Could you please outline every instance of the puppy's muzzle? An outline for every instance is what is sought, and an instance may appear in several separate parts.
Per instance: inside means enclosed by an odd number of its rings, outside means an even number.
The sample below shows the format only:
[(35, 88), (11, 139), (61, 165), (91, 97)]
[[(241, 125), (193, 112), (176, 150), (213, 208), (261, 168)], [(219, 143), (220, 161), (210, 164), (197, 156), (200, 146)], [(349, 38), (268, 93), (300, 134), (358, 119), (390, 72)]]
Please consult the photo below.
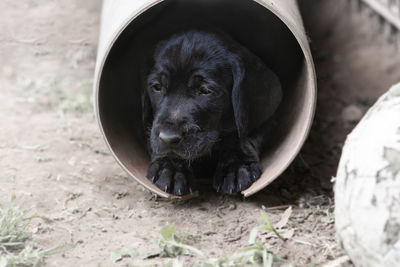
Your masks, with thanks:
[(160, 141), (166, 146), (167, 146), (171, 147), (176, 145), (179, 144), (182, 139), (182, 135), (177, 132), (169, 130), (163, 130), (165, 131), (160, 131), (159, 136)]

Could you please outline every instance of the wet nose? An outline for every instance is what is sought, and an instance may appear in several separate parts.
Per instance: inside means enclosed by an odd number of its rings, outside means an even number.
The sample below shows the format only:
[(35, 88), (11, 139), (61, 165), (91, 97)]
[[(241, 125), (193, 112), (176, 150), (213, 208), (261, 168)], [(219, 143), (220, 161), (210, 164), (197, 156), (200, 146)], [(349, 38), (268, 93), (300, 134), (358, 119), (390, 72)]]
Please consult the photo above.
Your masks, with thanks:
[(182, 138), (182, 137), (179, 133), (166, 131), (161, 131), (159, 135), (160, 140), (164, 143), (168, 145), (174, 145), (179, 143)]

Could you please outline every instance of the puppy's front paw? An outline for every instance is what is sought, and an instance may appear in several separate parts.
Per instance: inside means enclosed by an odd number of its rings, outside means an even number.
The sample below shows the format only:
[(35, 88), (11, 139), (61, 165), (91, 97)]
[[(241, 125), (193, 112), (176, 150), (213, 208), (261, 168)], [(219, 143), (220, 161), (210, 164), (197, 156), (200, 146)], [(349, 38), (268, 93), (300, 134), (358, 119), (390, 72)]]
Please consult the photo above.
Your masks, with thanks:
[(166, 158), (161, 158), (152, 162), (149, 167), (147, 173), (147, 178), (151, 180), (157, 187), (166, 192), (176, 195), (183, 195), (187, 194), (192, 193), (193, 188), (192, 179), (192, 174), (189, 168), (186, 167), (184, 163), (178, 160), (174, 161), (170, 159)]
[(248, 188), (261, 176), (262, 172), (260, 164), (256, 161), (227, 160), (219, 163), (214, 177), (213, 187), (218, 191), (226, 194), (235, 195)]

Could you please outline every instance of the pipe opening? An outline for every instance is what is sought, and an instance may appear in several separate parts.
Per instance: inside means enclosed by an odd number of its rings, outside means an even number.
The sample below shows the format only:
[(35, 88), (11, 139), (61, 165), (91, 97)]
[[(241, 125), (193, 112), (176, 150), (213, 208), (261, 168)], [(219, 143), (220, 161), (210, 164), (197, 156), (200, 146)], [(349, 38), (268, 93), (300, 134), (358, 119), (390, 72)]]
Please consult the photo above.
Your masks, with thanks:
[(258, 191), (274, 180), (289, 164), (295, 156), (303, 143), (309, 129), (314, 109), (315, 79), (312, 72), (307, 66), (307, 60), (297, 39), (282, 20), (262, 5), (252, 0), (166, 0), (157, 4), (140, 14), (128, 24), (114, 42), (108, 54), (101, 72), (98, 88), (98, 114), (105, 137), (114, 155), (125, 170), (146, 187), (162, 196), (168, 197), (169, 195), (159, 190), (145, 177), (150, 158), (145, 151), (144, 129), (142, 127), (140, 90), (140, 81), (146, 66), (146, 59), (152, 56), (154, 47), (159, 41), (167, 39), (173, 34), (205, 24), (211, 25), (225, 32), (259, 57), (278, 75), (283, 86), (284, 98), (279, 111), (280, 125), (273, 134), (273, 141), (260, 157), (264, 171), (262, 177), (243, 194), (250, 195)]

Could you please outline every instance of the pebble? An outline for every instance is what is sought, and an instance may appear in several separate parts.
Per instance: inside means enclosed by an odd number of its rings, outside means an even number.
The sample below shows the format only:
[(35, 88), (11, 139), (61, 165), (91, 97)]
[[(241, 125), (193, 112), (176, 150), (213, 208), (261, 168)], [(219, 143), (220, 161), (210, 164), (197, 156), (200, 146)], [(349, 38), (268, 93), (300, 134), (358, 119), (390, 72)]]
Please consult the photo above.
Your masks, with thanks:
[(363, 116), (364, 115), (362, 109), (354, 105), (350, 105), (345, 108), (344, 109), (342, 112), (342, 117), (343, 121), (348, 122), (358, 122)]

